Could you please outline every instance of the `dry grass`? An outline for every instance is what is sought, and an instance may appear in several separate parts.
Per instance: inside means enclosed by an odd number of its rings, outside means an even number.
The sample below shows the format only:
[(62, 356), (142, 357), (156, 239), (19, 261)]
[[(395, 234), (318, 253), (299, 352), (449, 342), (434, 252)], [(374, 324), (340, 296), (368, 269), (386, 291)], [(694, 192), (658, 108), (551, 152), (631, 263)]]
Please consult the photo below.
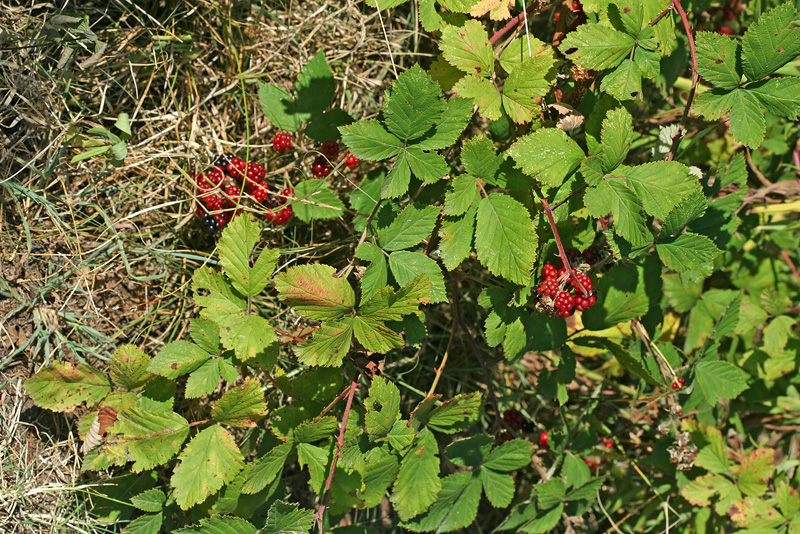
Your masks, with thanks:
[[(116, 0), (105, 4), (81, 4), (64, 13), (52, 4), (0, 1), (0, 353), (2, 435), (0, 509), (0, 532), (106, 532), (86, 511), (81, 490), (90, 480), (82, 476), (74, 415), (39, 411), (25, 395), (23, 380), (53, 360), (85, 361), (100, 367), (117, 345), (131, 342), (151, 352), (185, 334), (192, 309), (187, 284), (195, 267), (213, 260), (213, 242), (200, 234), (195, 220), (189, 173), (208, 164), (213, 154), (229, 150), (263, 162), (273, 129), (258, 107), (255, 81), (262, 80), (289, 88), (302, 66), (322, 48), (339, 82), (334, 104), (360, 118), (373, 114), (386, 84), (393, 76), (382, 31), (375, 11), (353, 0), (250, 3), (207, 0), (161, 2)], [(124, 165), (115, 168), (101, 157), (69, 163), (94, 136), (85, 133), (91, 127), (111, 128), (119, 113), (129, 113), (133, 131)], [(391, 47), (401, 68), (416, 59), (399, 51), (424, 48), (413, 22), (400, 10), (386, 22)], [(314, 234), (299, 226), (270, 235), (272, 245), (288, 249), (299, 243), (324, 242), (336, 228), (335, 224)], [(324, 255), (326, 249), (311, 246), (303, 254)], [(285, 177), (288, 169), (270, 169), (275, 180)], [(81, 17), (88, 21), (88, 28), (79, 27)]]

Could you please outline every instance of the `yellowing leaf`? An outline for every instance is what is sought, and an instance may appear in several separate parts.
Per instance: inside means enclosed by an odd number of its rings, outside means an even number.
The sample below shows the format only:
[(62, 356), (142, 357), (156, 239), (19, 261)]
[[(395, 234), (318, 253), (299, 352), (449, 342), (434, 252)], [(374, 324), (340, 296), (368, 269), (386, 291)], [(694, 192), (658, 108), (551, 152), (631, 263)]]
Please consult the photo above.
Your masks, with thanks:
[(512, 5), (514, 0), (481, 0), (475, 4), (470, 11), (470, 15), (477, 18), (489, 13), (491, 20), (503, 20), (510, 17), (510, 8)]

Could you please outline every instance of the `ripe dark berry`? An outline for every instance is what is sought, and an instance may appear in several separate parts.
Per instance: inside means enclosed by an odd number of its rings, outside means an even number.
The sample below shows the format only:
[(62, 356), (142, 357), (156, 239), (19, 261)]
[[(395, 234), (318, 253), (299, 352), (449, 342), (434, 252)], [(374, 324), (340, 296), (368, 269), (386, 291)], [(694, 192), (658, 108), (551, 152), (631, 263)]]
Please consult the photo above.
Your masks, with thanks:
[(323, 178), (329, 175), (333, 168), (328, 164), (326, 159), (322, 156), (317, 156), (314, 161), (312, 167), (312, 172), (316, 178)]
[(574, 248), (569, 248), (565, 250), (568, 260), (572, 263), (580, 257), (581, 257), (581, 253), (578, 249)]
[(353, 155), (354, 154), (346, 153), (345, 155), (344, 164), (351, 169), (353, 169), (359, 165), (360, 161), (360, 160)]
[(224, 153), (216, 158), (213, 164), (215, 166), (220, 167), (224, 169), (230, 162), (235, 156), (231, 153)]
[(291, 149), (292, 141), (291, 137), (288, 133), (280, 132), (273, 137), (273, 147), (276, 151), (283, 152), (287, 152)]
[(500, 436), (498, 439), (499, 443), (501, 444), (505, 443), (514, 439), (514, 436), (504, 431)]
[(542, 268), (542, 278), (556, 278), (558, 273), (557, 269), (554, 265), (550, 264), (545, 264)]
[(227, 223), (227, 218), (224, 213), (218, 213), (213, 215), (213, 217), (216, 221), (218, 225), (219, 228), (223, 228)]
[(503, 419), (508, 425), (511, 428), (518, 431), (522, 429), (526, 421), (524, 416), (519, 410), (513, 409), (509, 409), (504, 411), (502, 415)]
[(339, 144), (335, 141), (325, 141), (320, 148), (320, 152), (330, 161), (337, 159), (339, 155)]
[(541, 433), (538, 441), (540, 446), (547, 448), (549, 448), (549, 431), (544, 431), (546, 432)]
[(215, 216), (208, 213), (203, 215), (202, 227), (203, 231), (208, 234), (213, 234), (217, 232), (220, 228), (220, 226), (215, 218)]

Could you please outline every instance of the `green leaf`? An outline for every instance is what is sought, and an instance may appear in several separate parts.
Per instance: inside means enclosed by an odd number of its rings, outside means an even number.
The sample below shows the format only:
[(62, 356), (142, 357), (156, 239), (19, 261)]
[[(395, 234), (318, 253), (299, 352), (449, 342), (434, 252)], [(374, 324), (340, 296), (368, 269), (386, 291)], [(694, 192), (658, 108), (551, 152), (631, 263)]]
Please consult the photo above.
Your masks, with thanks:
[(481, 392), (474, 392), (459, 395), (450, 400), (446, 401), (432, 411), (428, 417), (427, 426), (431, 429), (448, 434), (461, 430), (461, 423), (477, 421), (481, 407), (482, 397)]
[(403, 451), (409, 447), (416, 436), (416, 431), (409, 426), (409, 422), (401, 419), (395, 421), (395, 422), (386, 438), (386, 440), (395, 451)]
[[(439, 30), (445, 23), (437, 9), (437, 4), (435, 0), (420, 0), (419, 5), (419, 19), (424, 31), (431, 32)], [(450, 89), (448, 88), (443, 87), (444, 91)]]
[(377, 230), (378, 237), (381, 247), (387, 251), (395, 251), (409, 248), (419, 243), (424, 239), (430, 236), (439, 214), (440, 208), (436, 206), (423, 206), (409, 205), (399, 214), (395, 218), (389, 226)]
[(301, 221), (308, 222), (316, 219), (320, 220), (337, 218), (345, 214), (345, 207), (338, 195), (331, 190), (329, 185), (324, 179), (309, 179), (295, 185), (295, 195), (296, 199), (292, 204), (293, 212)]
[[(274, 330), (266, 319), (257, 315), (248, 315), (242, 311), (235, 314), (224, 314), (216, 317), (212, 317), (219, 326), (222, 344), (226, 349), (233, 350), (237, 358), (244, 361), (254, 358), (260, 353), (267, 349), (267, 347), (276, 341)], [(208, 310), (204, 310), (203, 315), (209, 316)]]
[(629, 112), (624, 108), (617, 108), (608, 112), (602, 124), (601, 139), (602, 152), (600, 154), (604, 172), (609, 172), (615, 169), (623, 163), (630, 149), (633, 138), (632, 118)]
[(373, 449), (377, 454), (368, 457), (359, 467), (362, 477), (362, 486), (358, 494), (364, 501), (364, 506), (368, 508), (376, 506), (382, 501), (387, 491), (396, 478), (400, 467), (398, 459), (394, 454), (390, 454), (383, 449)]
[(259, 492), (268, 486), (283, 469), (285, 462), (294, 446), (291, 442), (279, 444), (257, 460), (247, 472), (241, 491), (246, 494), (254, 494)]
[(496, 175), (503, 161), (501, 157), (496, 154), (494, 143), (488, 138), (482, 135), (471, 138), (464, 143), (461, 154), (461, 160), (466, 172), (470, 175), (493, 184)]
[(445, 217), (442, 222), (439, 233), (441, 258), (447, 270), (451, 271), (457, 268), (463, 260), (469, 256), (473, 247), (474, 225), (477, 212), (477, 207), (472, 207), (461, 217)]
[(478, 182), (476, 178), (468, 174), (464, 174), (457, 177), (451, 181), (451, 189), (446, 193), (445, 197), (444, 214), (449, 215), (461, 215), (468, 211), (470, 207), (480, 199), (480, 195), (478, 187)]
[(800, 114), (800, 78), (788, 77), (782, 78), (774, 78), (748, 86), (747, 91), (755, 96), (766, 109), (774, 114), (796, 120)]
[(212, 354), (220, 352), (219, 326), (212, 321), (196, 318), (190, 320), (191, 329), (190, 330), (190, 335), (193, 341), (202, 349)]
[(610, 209), (614, 217), (614, 229), (616, 233), (630, 242), (634, 246), (644, 246), (653, 238), (645, 225), (638, 197), (624, 185), (624, 177), (618, 176), (606, 175), (597, 187), (589, 188), (585, 195), (585, 203), (591, 215), (595, 217), (605, 217)]
[(210, 358), (210, 354), (205, 351), (197, 345), (183, 340), (170, 343), (164, 346), (150, 363), (148, 370), (153, 373), (172, 379), (182, 375), (187, 374), (197, 369)]
[(200, 520), (200, 525), (195, 527), (188, 527), (173, 531), (174, 534), (256, 534), (257, 528), (245, 520), (237, 517), (219, 516), (213, 516)]
[(377, 353), (383, 354), (393, 349), (403, 347), (403, 341), (399, 334), (387, 326), (383, 321), (370, 317), (357, 316), (353, 318), (353, 333), (357, 340), (366, 350)]
[(188, 398), (198, 398), (209, 394), (213, 392), (219, 384), (220, 376), (220, 370), (219, 359), (215, 358), (210, 358), (203, 363), (199, 368), (191, 372), (186, 382), (185, 396)]
[(352, 317), (346, 317), (338, 321), (329, 321), (324, 323), (321, 328), (315, 331), (310, 342), (303, 343), (295, 347), (295, 353), (303, 364), (314, 366), (339, 366), (349, 351), (353, 333), (353, 324)]
[(555, 53), (551, 46), (532, 36), (526, 35), (515, 39), (506, 45), (499, 58), (500, 65), (506, 72), (511, 73), (527, 58), (542, 55), (546, 55), (555, 60)]
[(600, 342), (609, 349), (620, 365), (633, 375), (645, 381), (649, 384), (656, 387), (660, 386), (660, 381), (653, 376), (645, 365), (640, 354), (631, 352), (627, 350), (607, 339), (604, 339)]
[(138, 517), (126, 525), (123, 531), (123, 534), (160, 534), (163, 521), (163, 513), (158, 513), (156, 514), (148, 514)]
[(784, 517), (793, 517), (800, 512), (800, 495), (785, 481), (781, 481), (777, 486), (775, 494), (780, 509)]
[(400, 415), (399, 407), (400, 401), (400, 393), (396, 386), (382, 377), (375, 376), (369, 390), (369, 396), (365, 402), (366, 410), (365, 420), (368, 433), (371, 441), (376, 441), (387, 435)]
[(95, 147), (74, 156), (70, 161), (70, 163), (75, 163), (86, 160), (98, 155), (101, 155), (109, 151), (111, 147), (110, 145), (105, 145), (103, 146)]
[(230, 285), (221, 274), (209, 268), (202, 267), (195, 270), (192, 278), (192, 289), (194, 293), (193, 300), (208, 312), (209, 320), (229, 314), (234, 314), (244, 311), (246, 307), (246, 302), (241, 296), (234, 294)]
[(759, 147), (764, 138), (766, 130), (766, 122), (763, 110), (762, 110), (756, 97), (748, 91), (744, 90), (734, 90), (730, 108), (730, 114), (729, 119), (731, 132), (736, 140), (749, 147), (755, 149)]
[(314, 512), (309, 510), (300, 509), (297, 504), (289, 504), (282, 501), (276, 501), (270, 508), (265, 526), (260, 534), (282, 534), (303, 532), (308, 533), (312, 531), (314, 516)]
[(609, 4), (609, 17), (615, 26), (619, 27), (619, 23), (630, 36), (638, 36), (645, 23), (644, 16), (643, 3), (630, 0), (615, 0), (615, 4)]
[(381, 198), (396, 198), (406, 193), (410, 184), (411, 174), (411, 170), (408, 159), (408, 152), (404, 150), (397, 158), (392, 168), (388, 174), (384, 179), (381, 191)]
[(267, 406), (264, 400), (264, 395), (261, 390), (262, 386), (259, 380), (251, 377), (246, 379), (242, 384), (233, 389), (228, 390), (223, 396), (212, 404), (212, 419), (234, 427), (256, 427), (256, 421), (264, 416), (267, 411)]
[(426, 275), (430, 281), (431, 285), (431, 303), (445, 302), (447, 298), (443, 275), (440, 267), (434, 260), (418, 252), (400, 251), (394, 251), (389, 257), (389, 267), (397, 283), (402, 286), (407, 284), (419, 275)]
[(339, 425), (338, 420), (332, 416), (321, 416), (309, 421), (305, 421), (296, 426), (293, 431), (294, 438), (297, 443), (312, 443), (328, 437), (338, 429)]
[(557, 187), (574, 171), (579, 167), (581, 162), (585, 157), (583, 150), (562, 130), (554, 128), (544, 128), (536, 131), (523, 137), (507, 151), (515, 160), (517, 166), (527, 175), (540, 178), (543, 184), (549, 187)]
[(334, 95), (335, 83), (332, 70), (325, 59), (324, 51), (320, 50), (313, 58), (309, 60), (298, 75), (295, 84), (297, 117), (300, 121), (305, 122), (316, 116), (321, 115), (330, 105)]
[(295, 131), (299, 129), (300, 125), (300, 121), (294, 101), (289, 93), (278, 87), (271, 84), (264, 83), (259, 81), (259, 103), (264, 114), (274, 127), (282, 130)]
[(535, 486), (535, 491), (540, 509), (548, 509), (562, 502), (566, 495), (566, 484), (561, 478), (552, 478), (551, 479)]
[(451, 443), (447, 448), (445, 452), (448, 459), (453, 463), (460, 466), (473, 467), (480, 467), (484, 462), (491, 450), (494, 440), (488, 434), (477, 434), (467, 438), (458, 440)]
[(526, 208), (521, 204), (507, 195), (499, 193), (492, 193), (486, 198), (482, 199), (478, 207), (475, 243), (478, 259), (489, 271), (521, 285), (529, 282), (531, 269), (536, 257), (536, 250), (538, 239), (534, 225)]
[(483, 489), (487, 498), (495, 508), (506, 508), (511, 502), (515, 493), (515, 486), (514, 481), (511, 475), (504, 473), (500, 473), (487, 469), (481, 469), (479, 472)]
[(333, 108), (311, 118), (304, 131), (306, 136), (320, 143), (340, 138), (340, 133), (339, 128), (353, 123), (354, 118), (342, 109)]
[(690, 503), (696, 506), (710, 506), (710, 497), (717, 493), (719, 482), (726, 480), (722, 476), (714, 474), (708, 474), (690, 481), (681, 488), (681, 495)]
[(711, 406), (715, 406), (719, 400), (729, 401), (735, 398), (748, 388), (747, 381), (747, 374), (743, 371), (730, 363), (722, 361), (702, 361), (695, 366), (695, 377), (704, 396)]
[(727, 115), (730, 111), (738, 90), (732, 91), (721, 89), (712, 89), (714, 90), (704, 92), (697, 97), (692, 105), (692, 112), (702, 116), (710, 120), (718, 120)]
[(646, 291), (646, 282), (644, 269), (640, 267), (634, 268), (622, 264), (618, 264), (610, 269), (595, 285), (598, 296), (598, 301), (593, 307), (581, 313), (585, 327), (592, 330), (602, 330), (619, 323), (645, 315), (649, 309), (649, 298)]
[(386, 125), (391, 132), (401, 139), (406, 140), (413, 140), (420, 137), (433, 127), (439, 118), (444, 108), (444, 101), (441, 96), (441, 90), (438, 84), (429, 77), (417, 64), (401, 74), (392, 86), (391, 91), (387, 93), (384, 114)]
[(447, 174), (449, 167), (442, 156), (433, 152), (429, 153), (424, 152), (413, 146), (408, 148), (407, 153), (407, 160), (411, 170), (416, 177), (424, 182), (432, 183), (438, 181)]
[(518, 532), (541, 534), (550, 531), (558, 525), (561, 520), (562, 515), (564, 511), (564, 504), (559, 504), (556, 506), (548, 510), (540, 510), (536, 517), (518, 530)]
[(310, 475), (310, 479), (309, 483), (313, 491), (319, 495), (322, 491), (322, 487), (326, 471), (325, 467), (328, 462), (328, 449), (304, 443), (297, 444), (298, 461), (301, 467), (308, 465)]
[(784, 65), (793, 60), (800, 54), (800, 28), (798, 24), (800, 17), (794, 6), (788, 1), (762, 15), (755, 23), (751, 24), (742, 39), (743, 70), (748, 79), (754, 81), (766, 77)]
[(402, 527), (418, 532), (434, 531), (439, 532), (448, 532), (468, 527), (475, 521), (480, 500), (482, 485), (479, 477), (467, 471), (463, 471), (446, 476), (442, 481), (442, 488), (435, 503), (430, 507), (426, 513), (402, 524)]
[(401, 520), (405, 521), (426, 511), (435, 500), (442, 487), (442, 483), (438, 476), (440, 465), (437, 442), (430, 431), (423, 429), (408, 452), (404, 456), (390, 499)]
[(738, 86), (742, 77), (742, 68), (738, 42), (724, 35), (713, 32), (697, 32), (695, 38), (697, 51), (698, 73), (707, 81), (723, 89), (732, 89)]
[(360, 281), (362, 302), (368, 301), (379, 289), (387, 285), (388, 279), (387, 261), (383, 252), (380, 247), (372, 243), (364, 242), (356, 249), (355, 256), (360, 259), (371, 262), (362, 275)]
[(630, 189), (634, 191), (646, 212), (662, 220), (666, 218), (675, 207), (699, 189), (698, 179), (689, 172), (689, 168), (680, 163), (672, 161), (649, 162), (630, 168), (625, 174), (625, 179)]
[(355, 305), (355, 293), (346, 278), (334, 276), (335, 270), (332, 266), (321, 264), (308, 264), (294, 267), (274, 277), (275, 286), (282, 301), (296, 309), (300, 313), (314, 319), (321, 320), (338, 319), (349, 313)]
[(485, 29), (478, 20), (468, 20), (463, 26), (447, 25), (442, 32), (440, 47), (443, 55), (447, 61), (464, 72), (477, 75), (486, 78), (490, 77), (494, 71), (494, 54)]
[(614, 67), (618, 65), (628, 56), (635, 45), (635, 39), (629, 35), (599, 24), (585, 24), (577, 27), (575, 31), (570, 32), (559, 47), (560, 51), (572, 61), (588, 69), (600, 70)]
[(174, 412), (150, 411), (137, 408), (129, 408), (119, 412), (117, 421), (109, 432), (117, 433), (113, 442), (108, 444), (103, 450), (110, 456), (117, 459), (116, 464), (120, 465), (130, 461), (135, 462), (131, 468), (132, 472), (140, 472), (165, 463), (174, 457), (189, 434), (188, 421)]
[(522, 123), (529, 122), (539, 111), (539, 99), (548, 93), (551, 87), (555, 82), (555, 58), (551, 55), (538, 55), (526, 58), (509, 75), (503, 87), (503, 106), (508, 116), (516, 123)]
[(677, 272), (686, 272), (700, 267), (716, 258), (721, 252), (708, 237), (688, 232), (684, 232), (675, 238), (656, 243), (656, 249), (663, 263), (669, 268)]
[(264, 249), (252, 270), (249, 265), (249, 259), (258, 240), (260, 233), (259, 223), (254, 222), (250, 214), (243, 214), (234, 218), (223, 231), (218, 244), (220, 262), (236, 290), (246, 296), (254, 296), (259, 294), (266, 286), (275, 268), (280, 254), (279, 250)]
[(774, 473), (775, 450), (770, 448), (761, 448), (753, 451), (744, 458), (738, 468), (738, 486), (742, 493), (746, 495), (761, 497), (766, 493), (768, 487), (767, 483)]
[(785, 315), (774, 317), (763, 330), (763, 347), (764, 351), (771, 355), (775, 355), (784, 349), (793, 331), (797, 320)]
[(528, 441), (520, 439), (515, 439), (504, 443), (493, 450), (486, 459), (483, 465), (484, 468), (491, 469), (495, 471), (512, 471), (530, 465), (531, 459), (533, 452), (533, 444)]
[(404, 148), (402, 141), (390, 133), (378, 122), (374, 120), (362, 120), (347, 126), (339, 127), (343, 141), (351, 153), (361, 160), (372, 161), (383, 160), (400, 154)]
[(428, 276), (420, 275), (409, 282), (395, 292), (389, 287), (385, 287), (376, 292), (374, 296), (359, 307), (359, 315), (382, 321), (400, 321), (403, 316), (417, 313), (420, 304), (429, 303), (431, 286)]
[(601, 83), (601, 89), (621, 101), (633, 100), (641, 98), (642, 90), (642, 73), (638, 64), (630, 59), (624, 59), (615, 69), (604, 77)]
[(501, 94), (491, 80), (474, 75), (465, 75), (452, 88), (453, 92), (460, 97), (471, 99), (478, 107), (479, 113), (490, 120), (498, 120), (502, 115), (502, 106), (503, 100)]
[(455, 97), (450, 99), (445, 105), (445, 108), (433, 130), (417, 141), (414, 146), (422, 150), (437, 150), (447, 148), (453, 145), (458, 139), (473, 115), (473, 105), (471, 99)]
[(152, 359), (135, 346), (130, 344), (126, 344), (118, 347), (112, 355), (109, 375), (114, 385), (127, 389), (138, 389), (154, 376), (146, 369)]
[(213, 426), (203, 430), (191, 440), (179, 457), (180, 463), (176, 466), (170, 483), (175, 489), (175, 495), (178, 506), (185, 510), (201, 502), (233, 479), (243, 466), (243, 457), (236, 444), (233, 436), (226, 430), (218, 426)]
[(115, 143), (110, 146), (111, 159), (119, 161), (123, 160), (127, 157), (128, 151), (125, 141), (120, 141)]
[(583, 484), (579, 487), (576, 487), (565, 496), (565, 500), (570, 501), (577, 501), (586, 499), (594, 501), (597, 495), (597, 491), (601, 489), (605, 480), (604, 478), (595, 478)]
[(130, 498), (131, 503), (137, 508), (144, 511), (153, 513), (161, 511), (167, 499), (166, 493), (159, 489), (149, 489)]
[(96, 369), (85, 364), (54, 361), (52, 367), (43, 368), (25, 382), (25, 388), (37, 406), (58, 412), (71, 412), (83, 402), (93, 405), (107, 396), (111, 390), (107, 376)]

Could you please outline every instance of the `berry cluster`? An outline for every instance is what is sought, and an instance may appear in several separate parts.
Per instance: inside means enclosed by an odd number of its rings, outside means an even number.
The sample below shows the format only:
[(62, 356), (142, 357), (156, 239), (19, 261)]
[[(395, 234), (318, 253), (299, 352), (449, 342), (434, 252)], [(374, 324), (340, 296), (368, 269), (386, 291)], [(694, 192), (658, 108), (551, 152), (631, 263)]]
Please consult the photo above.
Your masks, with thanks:
[[(197, 189), (197, 197), (200, 203), (195, 212), (198, 217), (202, 219), (202, 229), (212, 235), (226, 226), (234, 216), (241, 212), (246, 191), (257, 202), (270, 209), (266, 214), (266, 218), (275, 224), (285, 224), (293, 215), (291, 205), (280, 209), (294, 194), (293, 188), (286, 188), (278, 194), (271, 194), (266, 181), (266, 168), (258, 163), (246, 162), (230, 153), (225, 153), (214, 160), (213, 167), (205, 173), (195, 172), (192, 177)], [(286, 133), (284, 138), (276, 139), (273, 145), (291, 147), (291, 139)]]
[(569, 317), (576, 311), (583, 311), (592, 307), (596, 301), (596, 293), (593, 289), (591, 278), (584, 273), (576, 272), (574, 279), (565, 268), (557, 269), (553, 264), (545, 264), (542, 269), (542, 281), (534, 287), (536, 294), (538, 310), (557, 317)]
[[(320, 178), (326, 177), (332, 172), (333, 168), (331, 162), (335, 161), (340, 155), (339, 144), (335, 141), (325, 141), (320, 148), (320, 155), (315, 158), (312, 165), (312, 173), (315, 177)], [(358, 165), (360, 161), (353, 155), (348, 152), (342, 158), (344, 165), (351, 169), (355, 169)]]

